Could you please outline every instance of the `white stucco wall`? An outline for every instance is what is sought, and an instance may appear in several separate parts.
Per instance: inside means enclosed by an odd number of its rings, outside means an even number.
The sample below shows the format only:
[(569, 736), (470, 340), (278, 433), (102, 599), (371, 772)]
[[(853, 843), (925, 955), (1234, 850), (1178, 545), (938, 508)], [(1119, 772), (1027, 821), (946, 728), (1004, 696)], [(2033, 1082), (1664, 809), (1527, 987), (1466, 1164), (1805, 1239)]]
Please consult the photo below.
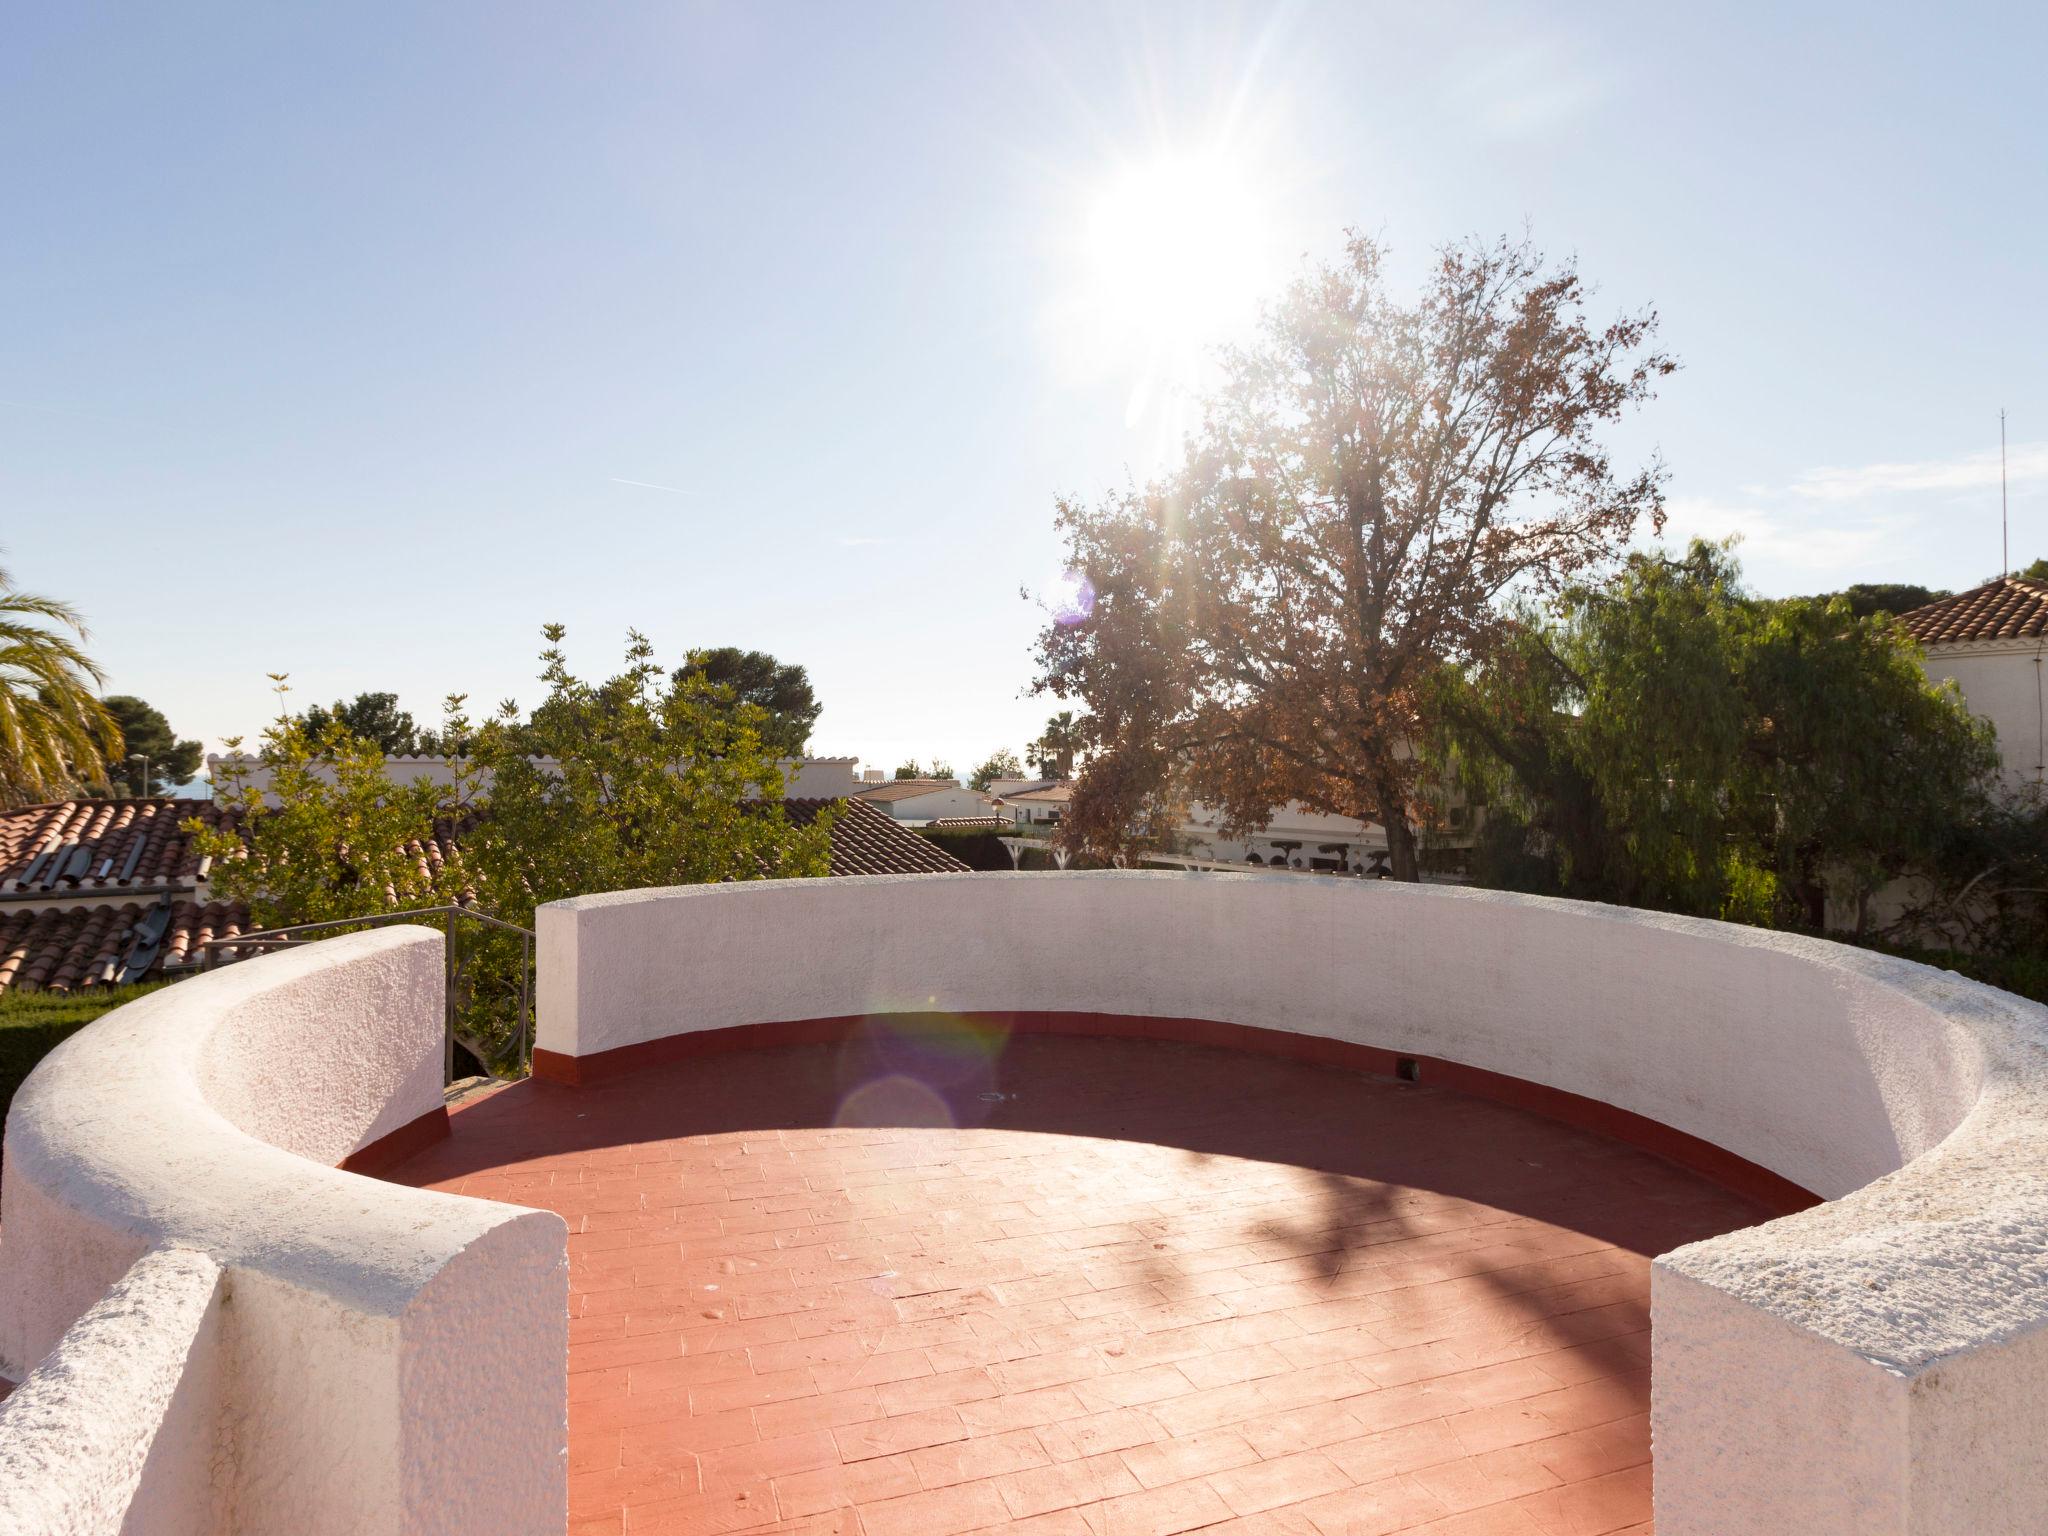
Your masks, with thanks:
[[(1947, 974), (1818, 940), (1644, 912), (1489, 892), (1250, 874), (1101, 873), (856, 878), (619, 893), (546, 906), (539, 913), (541, 1047), (580, 1056), (697, 1029), (879, 1012), (1032, 1010), (1200, 1018), (1321, 1035), (1458, 1061), (1609, 1102), (1735, 1152), (1835, 1203), (1664, 1256), (1656, 1270), (1656, 1426), (1660, 1533), (2035, 1531), (2048, 1499), (2048, 1446), (2032, 1433), (2048, 1403), (2048, 1010)], [(990, 944), (989, 934), (1031, 933), (1030, 946)]]
[(222, 1454), (208, 1463), (209, 1487), (231, 1516), (216, 1528), (244, 1532), (559, 1532), (566, 1517), (566, 1226), (553, 1214), (404, 1188), (338, 1171), (335, 1162), (440, 1106), (442, 961), (437, 933), (393, 928), (338, 938), (194, 978), (116, 1010), (58, 1047), (19, 1091), (8, 1119), (0, 1207), (0, 1366), (12, 1377), (44, 1360), (147, 1250), (167, 1246), (197, 1250), (225, 1271), (223, 1325), (208, 1368), (219, 1369)]
[(132, 1536), (210, 1536), (228, 1524), (227, 1491), (211, 1475), (222, 1443), (219, 1266), (191, 1250), (168, 1248), (148, 1252), (69, 1331), (0, 1407), (0, 1530), (44, 1536), (85, 1536), (122, 1530)]
[(2016, 792), (2048, 783), (2048, 641), (2028, 640), (1928, 647), (1922, 659), (1923, 669), (1932, 681), (1954, 680), (1972, 712), (1991, 721), (1997, 732), (2002, 772), (2007, 788)]
[(987, 800), (977, 792), (962, 786), (936, 788), (922, 794), (896, 799), (867, 798), (868, 804), (897, 820), (919, 825), (936, 819), (987, 815), (991, 809)]

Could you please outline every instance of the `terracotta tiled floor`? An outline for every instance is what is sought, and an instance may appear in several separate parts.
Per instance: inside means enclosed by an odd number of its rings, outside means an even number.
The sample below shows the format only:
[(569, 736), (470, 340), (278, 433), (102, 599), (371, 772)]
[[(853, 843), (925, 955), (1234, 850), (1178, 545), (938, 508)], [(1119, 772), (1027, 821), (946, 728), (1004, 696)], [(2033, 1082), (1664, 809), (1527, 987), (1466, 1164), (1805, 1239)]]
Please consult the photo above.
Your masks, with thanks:
[(571, 1531), (581, 1533), (808, 1531), (924, 1536), (997, 1528), (1053, 1536), (1165, 1536), (1171, 1532), (1567, 1536), (1649, 1529), (1647, 1255), (1767, 1214), (1657, 1159), (1516, 1111), (1434, 1089), (1198, 1047), (1120, 1040), (905, 1041), (882, 1035), (860, 1047), (779, 1049), (707, 1059), (590, 1089), (527, 1083), (458, 1112), (453, 1136), (400, 1170), (401, 1180), (557, 1210), (571, 1223)]

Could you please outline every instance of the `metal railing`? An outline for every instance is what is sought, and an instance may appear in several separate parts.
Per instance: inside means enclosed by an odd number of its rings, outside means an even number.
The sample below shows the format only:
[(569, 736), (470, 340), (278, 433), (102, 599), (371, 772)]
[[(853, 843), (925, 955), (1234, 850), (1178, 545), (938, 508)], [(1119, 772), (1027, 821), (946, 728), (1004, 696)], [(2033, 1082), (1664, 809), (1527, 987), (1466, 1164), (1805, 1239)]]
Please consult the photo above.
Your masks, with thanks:
[(220, 950), (284, 949), (315, 941), (324, 930), (368, 928), (440, 917), (444, 934), (444, 1084), (453, 1081), (459, 998), (467, 959), (460, 941), (458, 919), (521, 936), (518, 1001), (518, 1062), (523, 1065), (530, 1054), (533, 1016), (533, 930), (453, 904), (319, 921), (252, 931), (230, 937), (208, 939), (200, 944), (201, 970), (212, 970), (220, 961)]

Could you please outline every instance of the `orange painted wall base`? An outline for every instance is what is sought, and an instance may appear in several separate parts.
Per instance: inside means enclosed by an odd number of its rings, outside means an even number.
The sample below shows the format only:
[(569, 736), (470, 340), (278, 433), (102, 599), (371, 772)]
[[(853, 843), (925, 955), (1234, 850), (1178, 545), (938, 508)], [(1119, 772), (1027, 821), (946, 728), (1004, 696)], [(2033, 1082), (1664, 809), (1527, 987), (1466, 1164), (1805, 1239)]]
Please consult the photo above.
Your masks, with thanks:
[(1712, 1143), (1602, 1101), (1460, 1063), (1311, 1035), (1200, 1019), (1047, 1012), (982, 1012), (969, 1014), (898, 1014), (771, 1022), (674, 1035), (581, 1057), (537, 1048), (533, 1053), (533, 1076), (569, 1085), (583, 1085), (706, 1055), (779, 1046), (842, 1043), (881, 1020), (896, 1031), (954, 1033), (964, 1028), (987, 1033), (1154, 1039), (1248, 1051), (1441, 1087), (1508, 1104), (1639, 1147), (1785, 1214), (1821, 1203), (1820, 1198), (1786, 1179)]
[(436, 1106), (433, 1110), (358, 1149), (346, 1157), (337, 1165), (341, 1170), (373, 1176), (378, 1175), (451, 1134), (446, 1106)]

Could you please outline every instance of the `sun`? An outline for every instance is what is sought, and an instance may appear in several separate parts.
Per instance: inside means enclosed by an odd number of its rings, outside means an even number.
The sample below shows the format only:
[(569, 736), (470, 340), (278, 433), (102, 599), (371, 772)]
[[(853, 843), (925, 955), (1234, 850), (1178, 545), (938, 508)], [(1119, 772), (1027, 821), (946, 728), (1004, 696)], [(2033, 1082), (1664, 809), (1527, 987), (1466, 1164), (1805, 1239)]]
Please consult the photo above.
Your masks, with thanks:
[(1071, 230), (1066, 316), (1071, 344), (1091, 375), (1128, 381), (1127, 426), (1146, 424), (1175, 438), (1185, 422), (1187, 396), (1200, 391), (1218, 345), (1242, 337), (1286, 278), (1269, 179), (1249, 157), (1220, 148), (1191, 152), (1165, 152), (1112, 164), (1088, 187)]
[(1274, 274), (1270, 257), (1270, 220), (1248, 167), (1221, 153), (1168, 157), (1119, 167), (1096, 194), (1086, 225), (1086, 271), (1094, 310), (1117, 329), (1156, 348), (1200, 340), (1237, 327), (1253, 314)]

